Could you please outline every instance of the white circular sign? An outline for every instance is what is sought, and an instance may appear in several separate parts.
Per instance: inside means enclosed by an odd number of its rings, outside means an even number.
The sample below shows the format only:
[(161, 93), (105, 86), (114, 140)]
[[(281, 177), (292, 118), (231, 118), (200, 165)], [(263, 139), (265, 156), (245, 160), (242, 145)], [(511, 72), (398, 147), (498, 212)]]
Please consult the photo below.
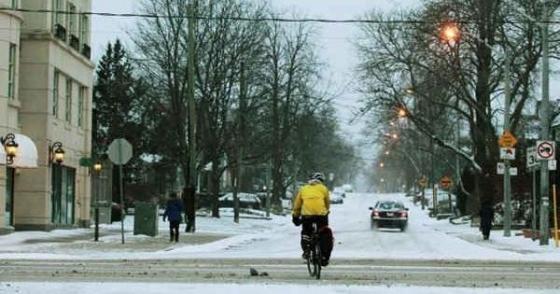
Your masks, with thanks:
[(108, 150), (108, 154), (109, 158), (114, 164), (119, 165), (123, 165), (127, 163), (132, 157), (133, 153), (133, 149), (131, 144), (125, 139), (119, 138), (121, 139), (115, 139), (110, 145)]
[(555, 147), (553, 143), (546, 141), (545, 141), (538, 144), (537, 149), (537, 154), (540, 159), (547, 160), (554, 158), (555, 152)]

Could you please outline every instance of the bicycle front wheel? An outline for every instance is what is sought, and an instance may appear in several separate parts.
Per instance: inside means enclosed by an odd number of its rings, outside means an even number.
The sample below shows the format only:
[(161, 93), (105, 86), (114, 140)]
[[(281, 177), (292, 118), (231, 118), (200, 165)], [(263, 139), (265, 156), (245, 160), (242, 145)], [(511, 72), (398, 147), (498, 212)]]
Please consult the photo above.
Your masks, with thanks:
[(309, 255), (306, 260), (308, 271), (310, 276), (313, 277), (315, 276), (315, 269), (313, 257), (313, 254), (309, 254)]

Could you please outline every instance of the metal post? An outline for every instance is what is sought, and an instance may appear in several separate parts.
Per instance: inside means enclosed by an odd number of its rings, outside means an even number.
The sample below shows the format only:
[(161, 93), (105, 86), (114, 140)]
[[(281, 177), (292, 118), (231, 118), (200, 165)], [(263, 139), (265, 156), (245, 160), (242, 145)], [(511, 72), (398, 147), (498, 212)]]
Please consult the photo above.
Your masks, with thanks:
[(189, 116), (189, 120), (188, 124), (189, 130), (188, 134), (189, 154), (189, 183), (187, 183), (188, 191), (193, 194), (186, 197), (193, 203), (188, 204), (195, 211), (190, 211), (189, 216), (187, 216), (187, 231), (194, 233), (196, 229), (196, 182), (197, 178), (196, 173), (197, 158), (196, 154), (197, 150), (196, 143), (196, 116), (195, 93), (195, 84), (194, 75), (195, 77), (196, 48), (195, 44), (196, 40), (195, 32), (196, 0), (191, 0), (187, 7), (189, 16), (188, 23), (188, 59), (187, 64), (188, 68), (187, 85), (187, 100)]
[(421, 204), (422, 210), (425, 210), (425, 189), (426, 188), (422, 187), (421, 196)]
[(438, 202), (437, 191), (437, 187), (434, 183), (433, 188), (433, 216), (436, 217), (437, 217), (438, 211)]
[(553, 184), (552, 188), (553, 190), (553, 199), (554, 219), (554, 233), (555, 243), (556, 247), (559, 247), (559, 243), (558, 224), (557, 203), (557, 197), (556, 188), (556, 184)]
[(96, 192), (94, 204), (94, 210), (95, 216), (94, 214), (95, 220), (94, 240), (96, 243), (99, 239), (99, 211), (100, 181), (100, 172), (96, 172)]
[[(549, 98), (549, 44), (548, 40), (549, 36), (548, 21), (548, 15), (547, 7), (546, 3), (543, 7), (543, 16), (542, 29), (543, 39), (542, 43), (543, 49), (542, 74), (542, 86), (541, 117), (541, 140), (549, 140), (550, 111)], [(541, 194), (540, 217), (540, 245), (549, 245), (549, 180), (548, 161), (542, 161), (541, 164), (540, 190)]]
[(532, 167), (532, 219), (532, 232), (531, 236), (533, 241), (537, 239), (537, 216), (538, 218), (537, 209), (537, 205), (536, 184), (536, 167)]
[[(510, 166), (510, 162), (507, 158), (504, 161), (505, 168), (504, 175), (503, 191), (504, 203), (504, 237), (511, 237), (512, 212), (511, 201), (511, 187)], [(511, 89), (510, 85), (511, 81), (510, 71), (510, 63), (509, 54), (510, 53), (506, 52), (505, 69), (505, 75), (504, 88), (505, 100), (504, 123), (504, 133), (509, 132), (510, 126), (510, 118), (511, 96)]]
[[(120, 192), (121, 214), (121, 240), (122, 244), (125, 244), (124, 229), (124, 219), (126, 214), (124, 202), (123, 175), (123, 166), (121, 163), (119, 166), (119, 182)], [(119, 141), (119, 146), (118, 150), (119, 154), (119, 159), (123, 158), (121, 141)]]

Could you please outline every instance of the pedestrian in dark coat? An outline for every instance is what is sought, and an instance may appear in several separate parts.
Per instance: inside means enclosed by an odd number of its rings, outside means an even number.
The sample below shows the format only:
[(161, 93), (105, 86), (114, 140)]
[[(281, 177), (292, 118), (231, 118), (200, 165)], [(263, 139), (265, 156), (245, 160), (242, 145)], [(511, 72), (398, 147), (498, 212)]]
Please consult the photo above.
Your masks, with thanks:
[(182, 216), (181, 214), (184, 209), (182, 201), (178, 197), (176, 193), (171, 193), (170, 198), (167, 202), (165, 211), (163, 217), (164, 222), (169, 218), (170, 228), (170, 242), (178, 242), (179, 238), (179, 227), (182, 220)]
[(492, 223), (494, 216), (494, 210), (490, 202), (484, 202), (481, 207), (479, 215), (480, 215), (480, 228), (482, 232), (484, 240), (488, 240), (490, 235), (490, 232), (492, 227)]

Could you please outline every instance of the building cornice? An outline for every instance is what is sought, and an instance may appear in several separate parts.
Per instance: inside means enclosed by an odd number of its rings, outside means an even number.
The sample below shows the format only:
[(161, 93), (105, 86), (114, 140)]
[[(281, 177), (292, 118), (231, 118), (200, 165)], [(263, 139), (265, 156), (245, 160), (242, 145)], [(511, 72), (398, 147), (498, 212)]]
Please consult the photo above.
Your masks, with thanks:
[[(20, 22), (20, 24), (24, 22), (24, 20), (23, 16), (20, 12), (7, 10), (0, 10), (0, 15), (7, 15), (16, 19)], [(8, 6), (4, 5), (0, 5), (0, 8), (9, 8)]]

